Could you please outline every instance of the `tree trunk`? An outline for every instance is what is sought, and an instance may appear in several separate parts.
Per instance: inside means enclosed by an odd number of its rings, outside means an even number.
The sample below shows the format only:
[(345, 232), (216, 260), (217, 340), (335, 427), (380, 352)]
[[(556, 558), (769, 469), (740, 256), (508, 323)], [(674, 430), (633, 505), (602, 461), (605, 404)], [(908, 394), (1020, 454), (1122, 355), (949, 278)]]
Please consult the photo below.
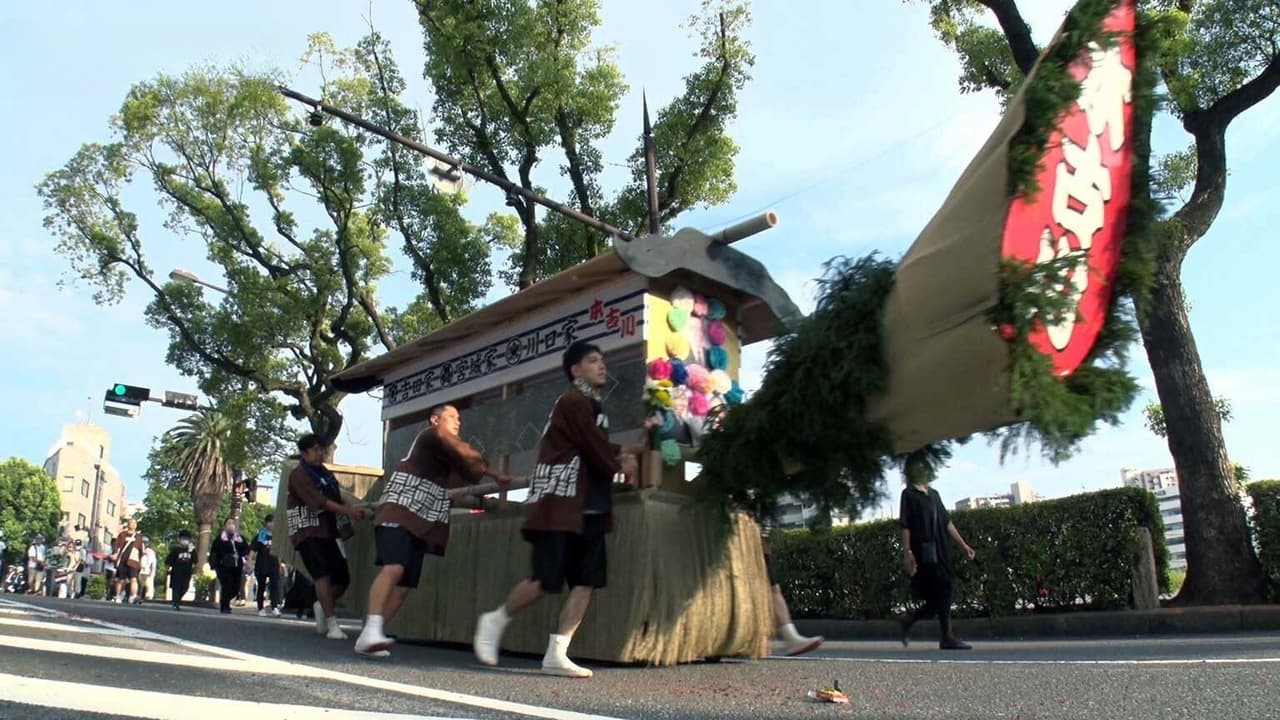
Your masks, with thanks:
[(212, 523), (202, 522), (198, 524), (198, 539), (196, 564), (193, 570), (193, 577), (197, 577), (203, 573), (203, 570), (207, 563), (211, 540), (211, 533)]
[(1182, 243), (1169, 243), (1159, 254), (1148, 308), (1140, 308), (1142, 335), (1165, 418), (1168, 444), (1177, 473), (1182, 510), (1187, 561), (1187, 577), (1174, 602), (1180, 605), (1255, 603), (1264, 601), (1262, 569), (1251, 544), (1236, 481), (1227, 455), (1220, 422), (1189, 323), (1181, 279)]
[(344, 423), (344, 419), (340, 411), (332, 404), (321, 404), (313, 414), (308, 418), (312, 431), (319, 437), (325, 448), (324, 463), (333, 463), (336, 452), (336, 440)]
[(211, 539), (212, 528), (216, 525), (220, 526), (218, 514), (225, 489), (225, 485), (222, 492), (201, 492), (193, 495), (193, 502), (198, 530), (198, 535), (196, 565), (194, 571), (195, 575), (199, 575), (207, 563)]

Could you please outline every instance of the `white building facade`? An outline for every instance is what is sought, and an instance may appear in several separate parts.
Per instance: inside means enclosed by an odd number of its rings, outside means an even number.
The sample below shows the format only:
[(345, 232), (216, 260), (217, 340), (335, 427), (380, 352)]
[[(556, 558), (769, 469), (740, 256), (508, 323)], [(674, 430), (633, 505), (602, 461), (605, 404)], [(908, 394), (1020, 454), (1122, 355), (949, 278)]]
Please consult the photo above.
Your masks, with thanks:
[(981, 496), (972, 496), (956, 501), (954, 510), (969, 510), (983, 508), (994, 508), (1031, 503), (1043, 500), (1042, 496), (1036, 493), (1030, 483), (1025, 481), (1011, 483), (1009, 492), (1004, 494)]
[(1165, 540), (1169, 555), (1169, 565), (1171, 569), (1186, 569), (1186, 552), (1183, 519), (1176, 471), (1172, 468), (1148, 470), (1125, 469), (1121, 470), (1123, 484), (1127, 487), (1136, 487), (1148, 490), (1156, 496), (1164, 529)]

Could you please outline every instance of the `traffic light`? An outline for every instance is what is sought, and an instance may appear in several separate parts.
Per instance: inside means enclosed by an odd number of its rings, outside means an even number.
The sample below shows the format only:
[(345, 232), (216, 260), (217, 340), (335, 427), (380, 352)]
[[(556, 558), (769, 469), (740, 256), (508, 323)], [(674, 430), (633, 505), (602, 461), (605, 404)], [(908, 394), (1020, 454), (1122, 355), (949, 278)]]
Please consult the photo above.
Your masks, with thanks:
[(189, 394), (166, 391), (164, 397), (163, 406), (171, 408), (190, 410), (197, 410), (199, 406), (197, 396)]
[(256, 498), (257, 482), (256, 478), (245, 478), (244, 495), (246, 500), (251, 503), (256, 502)]
[(106, 400), (117, 403), (137, 406), (150, 399), (150, 389), (118, 383), (116, 383), (107, 391)]

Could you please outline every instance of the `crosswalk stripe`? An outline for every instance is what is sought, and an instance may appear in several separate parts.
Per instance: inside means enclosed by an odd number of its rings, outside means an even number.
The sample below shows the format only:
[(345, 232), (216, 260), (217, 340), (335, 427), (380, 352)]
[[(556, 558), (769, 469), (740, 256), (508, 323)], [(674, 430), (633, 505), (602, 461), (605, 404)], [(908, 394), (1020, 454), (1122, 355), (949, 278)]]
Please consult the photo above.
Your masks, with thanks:
[(0, 626), (25, 627), (60, 633), (72, 633), (123, 637), (127, 635), (117, 630), (98, 627), (91, 627), (61, 624), (46, 621), (32, 620), (25, 620), (0, 617)]
[(240, 717), (262, 720), (418, 720), (459, 720), (454, 718), (362, 711), (287, 704), (277, 704), (192, 696), (32, 678), (0, 673), (0, 687), (5, 687), (3, 700), (43, 707), (151, 720), (223, 720)]
[(189, 667), (198, 665), (201, 669), (295, 676), (314, 676), (304, 671), (306, 666), (291, 669), (276, 661), (250, 662), (219, 657), (174, 653), (101, 645), (94, 645), (10, 635), (0, 635), (0, 646), (10, 648), (97, 658)]
[[(234, 660), (234, 667), (243, 671), (325, 679), (365, 688), (383, 690), (453, 704), (550, 720), (619, 720), (612, 717), (503, 700), (495, 698), (424, 687), (341, 672), (287, 661), (279, 660), (147, 631), (93, 618), (52, 610), (60, 617), (86, 622), (121, 631), (133, 638), (153, 640)], [(167, 653), (151, 653), (158, 656), (182, 657), (190, 662), (192, 657)], [(218, 658), (199, 658), (202, 667), (210, 668), (210, 661)], [(130, 650), (124, 659), (136, 659), (140, 651)]]

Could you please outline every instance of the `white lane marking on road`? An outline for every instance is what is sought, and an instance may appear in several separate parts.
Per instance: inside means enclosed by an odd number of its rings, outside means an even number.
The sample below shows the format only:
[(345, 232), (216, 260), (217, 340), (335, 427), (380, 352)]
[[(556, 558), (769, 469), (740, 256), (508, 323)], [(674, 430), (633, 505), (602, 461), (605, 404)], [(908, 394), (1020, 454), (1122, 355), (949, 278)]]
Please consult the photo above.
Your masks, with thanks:
[[(258, 672), (267, 672), (330, 680), (373, 689), (384, 690), (449, 703), (551, 720), (620, 720), (611, 717), (501, 700), (487, 697), (411, 685), (339, 672), (322, 668), (260, 656), (128, 627), (123, 625), (53, 610), (61, 616), (99, 625), (127, 633), (130, 637), (164, 642), (188, 649), (218, 655), (245, 663), (252, 663)], [(249, 670), (241, 664), (237, 666), (244, 670)]]
[(97, 635), (125, 637), (125, 634), (117, 630), (98, 627), (92, 627), (69, 625), (37, 620), (25, 620), (0, 617), (0, 626), (22, 627), (38, 629), (50, 632), (63, 633), (75, 633)]
[(172, 665), (186, 668), (196, 666), (202, 669), (296, 676), (300, 673), (279, 666), (276, 662), (255, 663), (218, 657), (163, 652), (102, 645), (96, 645), (9, 635), (0, 635), (0, 646), (10, 649), (20, 649), (59, 654), (156, 664)]
[(13, 702), (80, 712), (89, 712), (152, 720), (223, 720), (240, 717), (267, 720), (436, 720), (447, 720), (440, 717), (339, 709), (300, 705), (264, 703), (155, 692), (23, 677), (0, 673), (0, 687), (5, 687), (4, 700)]
[(861, 663), (907, 664), (997, 665), (1081, 665), (1086, 666), (1109, 665), (1206, 665), (1267, 664), (1280, 663), (1280, 657), (1236, 658), (1193, 658), (1092, 660), (1086, 659), (961, 659), (840, 657), (824, 656), (792, 657), (782, 656), (767, 656), (772, 660), (811, 662), (826, 661)]

